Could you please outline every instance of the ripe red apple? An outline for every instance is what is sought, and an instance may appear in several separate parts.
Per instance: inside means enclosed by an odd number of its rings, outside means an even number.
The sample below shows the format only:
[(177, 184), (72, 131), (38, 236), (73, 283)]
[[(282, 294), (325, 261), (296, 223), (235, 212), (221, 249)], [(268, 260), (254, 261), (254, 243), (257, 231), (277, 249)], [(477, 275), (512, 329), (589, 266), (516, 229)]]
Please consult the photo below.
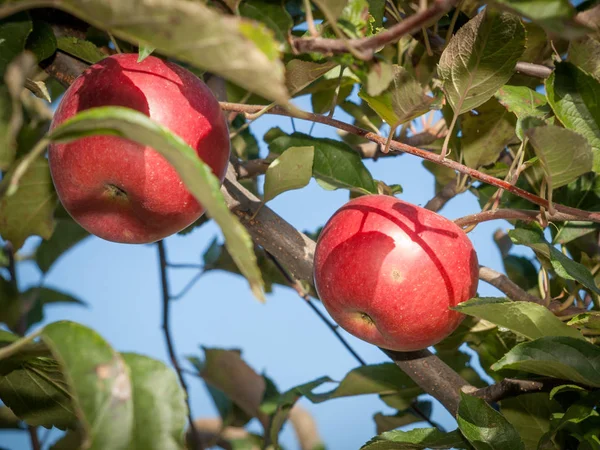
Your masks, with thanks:
[[(203, 214), (204, 209), (189, 192), (172, 166), (155, 150), (116, 136), (92, 136), (68, 143), (52, 144), (49, 148), (49, 165), (58, 196), (69, 214), (87, 231), (106, 240), (124, 243), (147, 243), (156, 241), (179, 231), (191, 224)], [(66, 92), (55, 114), (50, 128), (54, 128), (80, 111), (101, 106), (124, 106), (140, 111), (168, 128), (196, 150), (199, 158), (211, 167), (215, 175), (222, 181), (226, 172), (230, 151), (228, 127), (218, 102), (210, 90), (198, 77), (178, 65), (150, 56), (138, 63), (138, 54), (121, 54), (108, 57), (92, 66), (73, 83)]]
[(389, 196), (370, 195), (359, 197), (347, 203), (333, 215), (322, 230), (317, 243), (314, 262), (315, 286), (322, 302), (335, 321), (348, 332), (363, 340), (383, 348), (399, 351), (419, 350), (437, 343), (453, 332), (463, 319), (463, 315), (449, 308), (475, 296), (478, 282), (478, 263), (476, 254), (470, 241), (462, 230), (451, 221), (433, 212)]

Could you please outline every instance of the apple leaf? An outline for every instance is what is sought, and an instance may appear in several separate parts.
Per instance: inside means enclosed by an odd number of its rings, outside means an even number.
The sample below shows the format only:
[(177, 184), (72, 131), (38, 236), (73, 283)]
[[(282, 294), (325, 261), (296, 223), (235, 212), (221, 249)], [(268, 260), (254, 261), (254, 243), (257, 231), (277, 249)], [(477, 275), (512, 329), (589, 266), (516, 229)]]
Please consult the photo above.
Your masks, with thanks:
[(187, 407), (185, 399), (185, 394), (174, 371), (163, 363), (145, 356), (131, 353), (123, 353), (122, 357), (130, 371), (131, 384), (133, 391), (134, 425), (132, 429), (132, 437), (128, 448), (137, 449), (183, 450), (185, 446), (184, 441), (184, 432), (187, 421)]
[(331, 61), (323, 63), (319, 63), (297, 59), (291, 59), (286, 65), (286, 77), (285, 84), (291, 96), (301, 91), (313, 82), (330, 71), (339, 64), (335, 63), (337, 62)]
[(0, 429), (22, 429), (22, 423), (17, 416), (13, 413), (11, 409), (6, 406), (0, 406)]
[(27, 39), (26, 49), (34, 53), (38, 62), (42, 61), (52, 56), (56, 52), (57, 46), (57, 39), (50, 24), (44, 21), (38, 20), (33, 20), (33, 28)]
[(505, 9), (511, 10), (532, 20), (554, 34), (558, 34), (564, 37), (569, 38), (580, 36), (586, 33), (586, 28), (582, 25), (575, 22), (572, 19), (575, 14), (575, 9), (569, 0), (494, 0), (494, 2)]
[(70, 218), (56, 219), (56, 227), (50, 239), (42, 241), (35, 252), (35, 260), (38, 266), (43, 273), (47, 273), (55, 262), (58, 259), (66, 252), (82, 240), (91, 235), (69, 217)]
[(523, 441), (526, 450), (537, 450), (539, 442), (542, 437), (550, 429), (550, 419), (553, 413), (557, 412), (561, 409), (559, 404), (549, 399), (548, 393), (541, 392), (521, 395), (515, 397), (509, 398), (501, 400), (501, 413), (514, 427), (519, 433)]
[(514, 347), (503, 357), (492, 366), (492, 370), (499, 371), (505, 369), (522, 371), (544, 376), (548, 376), (571, 381), (594, 387), (600, 387), (600, 348), (586, 341), (567, 337), (544, 337), (533, 341), (519, 344)]
[(553, 125), (537, 126), (526, 130), (525, 134), (539, 159), (542, 170), (548, 184), (548, 189), (552, 190), (568, 184), (582, 175), (592, 170), (592, 166), (594, 158), (591, 147), (582, 135), (570, 130)]
[(462, 114), (486, 102), (501, 87), (505, 84), (513, 74), (516, 63), (525, 48), (525, 31), (519, 17), (506, 13), (499, 14), (490, 11), (486, 8), (457, 31), (440, 57), (438, 69), (446, 96), (455, 114)]
[(315, 138), (302, 133), (294, 133), (290, 135), (280, 135), (269, 142), (269, 151), (276, 154), (282, 154), (287, 150), (294, 147), (314, 147), (313, 175), (321, 185), (332, 189), (343, 188), (365, 193), (377, 193), (377, 187), (370, 173), (364, 165), (360, 156), (345, 143), (331, 139), (321, 138)]
[(45, 306), (59, 303), (83, 306), (87, 306), (86, 303), (66, 293), (45, 287), (33, 287), (20, 294), (20, 303), (25, 308), (26, 316), (26, 324), (28, 328), (40, 322), (44, 319), (44, 314)]
[(466, 114), (462, 119), (461, 125), (462, 135), (461, 142), (463, 155), (465, 163), (468, 167), (476, 168), (494, 163), (507, 144), (515, 137), (515, 116), (503, 108), (495, 99), (491, 99), (477, 108), (477, 114)]
[(141, 62), (153, 53), (155, 49), (154, 47), (144, 44), (140, 44), (138, 52), (138, 58), (137, 63)]
[(400, 125), (424, 114), (430, 110), (430, 106), (434, 99), (426, 95), (418, 81), (404, 68), (395, 64), (391, 69), (391, 81), (388, 88), (378, 95), (372, 95), (373, 92), (369, 93), (373, 88), (368, 87), (359, 91), (359, 97), (366, 101), (371, 108), (384, 120), (392, 127)]
[(474, 298), (458, 305), (454, 309), (462, 313), (483, 319), (523, 335), (531, 339), (535, 339), (545, 336), (566, 336), (579, 339), (585, 339), (576, 329), (568, 326), (559, 319), (545, 307), (531, 302), (511, 301), (505, 298)]
[(495, 450), (524, 450), (524, 444), (514, 426), (482, 399), (461, 392), (461, 400), (459, 406), (457, 417), (457, 423), (462, 434), (471, 444), (476, 449), (486, 450), (491, 448)]
[(21, 305), (19, 301), (19, 293), (15, 284), (8, 281), (2, 276), (0, 276), (0, 322), (6, 325), (9, 329), (13, 330), (17, 328), (21, 317)]
[(464, 448), (468, 444), (458, 430), (446, 433), (440, 431), (436, 428), (416, 428), (409, 431), (403, 431), (397, 430), (385, 432), (373, 438), (363, 445), (359, 450), (400, 450), (435, 449)]
[[(289, 99), (284, 84), (284, 68), (279, 59), (278, 43), (273, 39), (271, 31), (265, 32), (265, 25), (238, 17), (221, 15), (202, 2), (192, 2), (185, 0), (173, 0), (157, 2), (140, 2), (93, 0), (58, 0), (52, 2), (52, 7), (63, 10), (134, 45), (154, 46), (160, 53), (191, 64), (216, 74), (266, 98), (284, 103)], [(47, 0), (20, 1), (29, 8), (47, 6)], [(0, 17), (6, 14), (6, 10), (14, 9), (17, 1), (0, 7)]]
[(282, 3), (272, 2), (264, 0), (254, 0), (251, 2), (244, 2), (239, 5), (240, 16), (259, 21), (265, 24), (274, 34), (277, 40), (282, 43), (286, 43), (291, 29), (294, 24), (292, 19)]
[(525, 228), (517, 228), (508, 232), (511, 239), (515, 244), (525, 245), (533, 249), (537, 254), (549, 259), (557, 275), (563, 278), (577, 281), (587, 288), (600, 295), (600, 289), (596, 284), (592, 275), (588, 269), (581, 264), (576, 262), (569, 258), (545, 240), (542, 229), (539, 225), (531, 225)]
[(57, 39), (57, 47), (64, 52), (90, 64), (94, 64), (108, 56), (108, 55), (99, 50), (92, 42), (70, 36), (62, 36)]
[(600, 80), (600, 41), (592, 36), (587, 36), (580, 39), (572, 41), (569, 44), (568, 59), (571, 63)]
[(549, 102), (554, 112), (560, 121), (565, 127), (582, 135), (587, 139), (592, 148), (593, 154), (593, 169), (596, 173), (600, 172), (600, 81), (572, 64), (567, 62), (557, 64), (555, 70), (546, 81), (546, 94)]
[(138, 143), (151, 147), (160, 153), (177, 171), (189, 190), (206, 209), (208, 215), (215, 220), (220, 227), (225, 237), (226, 246), (240, 270), (248, 280), (253, 293), (259, 300), (264, 301), (263, 284), (260, 272), (257, 266), (251, 238), (234, 214), (230, 212), (221, 193), (219, 180), (205, 163), (198, 158), (196, 152), (180, 138), (161, 125), (137, 111), (121, 107), (100, 107), (81, 112), (52, 131), (49, 136), (54, 141), (70, 141), (87, 136), (101, 134), (111, 134), (130, 139)]
[(393, 415), (385, 415), (381, 413), (376, 413), (373, 418), (376, 425), (376, 432), (379, 434), (404, 426), (424, 420), (409, 411), (401, 411)]
[[(53, 214), (57, 203), (57, 197), (53, 186), (47, 159), (38, 159), (32, 163), (20, 181), (20, 187), (16, 193), (11, 195), (0, 194), (0, 234), (4, 240), (11, 241), (15, 249), (19, 249), (30, 235), (38, 235), (46, 239), (51, 238), (55, 225)], [(14, 169), (7, 173), (5, 178), (0, 182), (0, 193), (5, 192), (14, 173)]]
[(495, 96), (498, 100), (508, 111), (512, 112), (519, 118), (523, 118), (529, 116), (543, 118), (551, 113), (551, 109), (547, 103), (546, 97), (530, 88), (525, 86), (517, 86), (505, 85), (496, 92)]
[(341, 14), (349, 0), (314, 0), (314, 2), (319, 8), (327, 18), (330, 22), (335, 22)]
[[(27, 39), (33, 28), (33, 25), (28, 13), (25, 12), (0, 20), (0, 78), (4, 78), (5, 72), (8, 66), (15, 57), (24, 50)], [(1, 12), (0, 17), (2, 17)]]
[(287, 191), (301, 188), (308, 185), (312, 176), (314, 153), (314, 147), (291, 147), (271, 163), (266, 173), (264, 187), (264, 201), (266, 202)]

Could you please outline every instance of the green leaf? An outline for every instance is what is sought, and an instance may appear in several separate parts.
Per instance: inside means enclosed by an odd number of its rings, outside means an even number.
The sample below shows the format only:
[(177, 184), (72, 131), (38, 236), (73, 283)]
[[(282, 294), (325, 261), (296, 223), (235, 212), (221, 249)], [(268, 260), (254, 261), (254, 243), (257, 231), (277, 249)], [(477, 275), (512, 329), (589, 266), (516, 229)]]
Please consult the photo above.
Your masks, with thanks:
[(21, 421), (19, 419), (12, 411), (11, 409), (6, 406), (0, 406), (0, 429), (22, 429)]
[(514, 426), (504, 417), (490, 406), (482, 399), (461, 392), (461, 399), (458, 410), (457, 421), (459, 428), (463, 435), (471, 444), (475, 449), (480, 450), (496, 449), (517, 450), (525, 448), (522, 440)]
[(96, 63), (108, 56), (101, 51), (92, 42), (70, 36), (62, 36), (57, 39), (57, 47), (64, 52), (84, 61), (90, 64)]
[(314, 2), (325, 15), (329, 21), (335, 22), (342, 12), (349, 0), (314, 0)]
[(577, 330), (566, 325), (545, 307), (534, 303), (517, 301), (511, 301), (505, 298), (475, 298), (462, 303), (453, 309), (465, 314), (478, 317), (521, 334), (531, 339), (535, 339), (545, 336), (565, 336), (580, 339), (585, 339)]
[[(32, 163), (28, 170), (20, 180), (20, 187), (14, 195), (8, 196), (0, 194), (0, 234), (3, 239), (11, 241), (15, 249), (19, 249), (30, 235), (38, 235), (46, 239), (50, 238), (53, 232), (55, 224), (53, 215), (57, 202), (57, 197), (52, 182), (47, 160), (39, 159)], [(5, 191), (14, 173), (13, 168), (0, 183), (0, 193)]]
[(546, 81), (546, 91), (548, 100), (555, 114), (565, 127), (582, 135), (587, 139), (592, 148), (594, 161), (593, 169), (596, 173), (600, 172), (600, 81), (572, 64), (567, 62), (557, 63), (554, 71)]
[(382, 27), (383, 19), (385, 11), (385, 6), (386, 0), (368, 0), (369, 6), (369, 14), (373, 17), (374, 21), (373, 26), (377, 28)]
[(477, 114), (466, 114), (462, 119), (461, 124), (462, 136), (461, 140), (463, 157), (466, 165), (472, 168), (476, 168), (494, 163), (509, 142), (514, 139), (516, 122), (515, 117), (504, 108), (495, 99), (491, 99), (477, 108)]
[(57, 40), (51, 26), (46, 21), (35, 20), (33, 23), (33, 27), (32, 31), (29, 35), (26, 44), (26, 48), (34, 53), (38, 62), (46, 59), (52, 56), (55, 52), (57, 48)]
[(422, 115), (429, 111), (433, 98), (426, 95), (418, 82), (407, 70), (395, 64), (392, 68), (392, 79), (388, 89), (384, 92), (375, 96), (368, 94), (369, 89), (361, 89), (359, 96), (368, 103), (371, 108), (384, 120), (392, 127), (395, 127)]
[(144, 44), (140, 44), (138, 52), (138, 58), (137, 63), (141, 62), (153, 53), (155, 49), (154, 47)]
[(26, 324), (28, 328), (40, 322), (44, 319), (44, 309), (46, 305), (59, 303), (63, 303), (81, 306), (87, 306), (86, 303), (66, 293), (49, 288), (43, 287), (33, 287), (20, 294), (20, 303), (25, 308), (26, 316)]
[(525, 47), (525, 32), (522, 24), (518, 17), (506, 13), (498, 14), (491, 12), (486, 8), (462, 27), (452, 38), (441, 56), (438, 69), (446, 96), (455, 114), (462, 114), (486, 102), (501, 87), (513, 76), (515, 66)]
[(134, 424), (129, 449), (154, 449), (167, 450), (184, 449), (184, 431), (187, 420), (187, 408), (185, 400), (185, 394), (179, 383), (176, 373), (163, 363), (145, 356), (125, 352), (122, 356), (130, 371), (131, 385), (133, 392)]
[(498, 4), (530, 19), (539, 24), (554, 34), (559, 34), (567, 38), (579, 36), (586, 33), (586, 28), (579, 24), (571, 20), (575, 13), (575, 10), (568, 0), (493, 0)]
[(90, 235), (87, 231), (86, 231), (71, 218), (57, 219), (56, 227), (50, 239), (42, 241), (38, 247), (35, 254), (35, 260), (38, 266), (43, 273), (48, 272), (53, 264), (66, 252), (71, 248)]
[(313, 169), (314, 147), (291, 147), (271, 163), (266, 173), (264, 187), (264, 201), (266, 202), (274, 198), (278, 195), (289, 190), (299, 189), (307, 185), (311, 178)]
[(422, 449), (437, 449), (464, 448), (467, 444), (459, 431), (457, 430), (447, 433), (442, 432), (435, 428), (418, 428), (408, 431), (389, 431), (373, 438), (362, 446), (360, 450), (400, 450), (405, 449), (409, 450)]
[(51, 140), (66, 141), (97, 134), (112, 134), (127, 138), (156, 150), (172, 164), (189, 190), (206, 209), (208, 215), (214, 219), (220, 227), (225, 237), (226, 244), (234, 260), (249, 282), (253, 293), (259, 300), (264, 301), (263, 284), (254, 253), (252, 241), (248, 233), (234, 214), (230, 212), (221, 193), (219, 180), (205, 163), (197, 157), (196, 152), (181, 139), (162, 126), (141, 113), (127, 108), (119, 107), (102, 107), (83, 111), (54, 129), (50, 135)]
[(552, 414), (561, 408), (557, 403), (550, 400), (547, 393), (537, 393), (527, 394), (505, 399), (501, 401), (501, 413), (514, 427), (519, 433), (525, 446), (525, 450), (537, 450), (539, 441), (542, 437), (550, 428), (550, 419)]
[(549, 189), (555, 189), (568, 184), (582, 175), (592, 170), (593, 156), (591, 147), (582, 135), (567, 129), (552, 125), (531, 128), (526, 130), (525, 134), (528, 138), (538, 157)]
[(308, 86), (313, 82), (327, 73), (331, 71), (335, 67), (339, 65), (333, 61), (322, 63), (317, 63), (310, 61), (306, 61), (298, 59), (291, 59), (286, 65), (286, 78), (285, 83), (287, 89), (292, 96), (298, 93)]
[(269, 149), (271, 153), (282, 154), (288, 149), (294, 147), (314, 147), (313, 175), (318, 181), (322, 181), (335, 188), (355, 189), (372, 193), (377, 193), (377, 187), (371, 175), (363, 163), (359, 155), (346, 144), (335, 140), (323, 138), (314, 138), (308, 135), (300, 133), (280, 136), (269, 142)]
[(19, 301), (19, 293), (15, 285), (0, 275), (0, 323), (3, 323), (7, 325), (9, 329), (14, 330), (19, 323), (21, 316), (21, 305)]
[(368, 73), (365, 88), (366, 93), (368, 97), (376, 97), (382, 94), (388, 87), (394, 78), (395, 72), (399, 70), (399, 66), (395, 66), (395, 67), (388, 63), (375, 61), (371, 66)]
[(401, 411), (394, 415), (385, 415), (381, 413), (377, 413), (373, 416), (376, 425), (377, 433), (379, 434), (407, 425), (424, 420), (409, 412)]
[(75, 409), (72, 405), (68, 386), (56, 361), (49, 357), (38, 357), (36, 358), (27, 358), (23, 361), (0, 360), (0, 399), (22, 420), (32, 426), (56, 427), (62, 429), (76, 425)]
[(282, 43), (286, 43), (291, 29), (294, 24), (291, 17), (284, 7), (283, 3), (271, 2), (264, 0), (252, 0), (252, 2), (244, 2), (240, 4), (239, 11), (241, 16), (261, 22), (267, 26), (274, 34), (277, 40)]
[(41, 337), (59, 363), (70, 387), (77, 416), (84, 430), (85, 439), (89, 444), (91, 449), (124, 449), (128, 448), (134, 423), (134, 407), (132, 397), (132, 387), (129, 375), (129, 370), (122, 358), (95, 332), (79, 324), (64, 321), (51, 324), (44, 328)]
[(533, 249), (536, 253), (549, 259), (552, 266), (558, 275), (563, 278), (577, 281), (589, 289), (600, 294), (600, 290), (596, 284), (593, 277), (587, 268), (569, 258), (545, 240), (541, 227), (533, 225), (526, 228), (518, 228), (509, 231), (509, 235), (512, 241), (516, 244), (525, 245)]
[(510, 350), (505, 356), (491, 367), (496, 371), (507, 369), (518, 370), (544, 376), (548, 376), (571, 381), (593, 387), (600, 387), (600, 348), (583, 340), (565, 337), (544, 337), (533, 341), (519, 344)]
[[(108, 2), (104, 0), (56, 0), (52, 6), (70, 13), (91, 24), (135, 45), (141, 44), (154, 47), (162, 54), (189, 63), (233, 82), (268, 99), (285, 103), (288, 97), (284, 84), (284, 73), (283, 66), (278, 57), (277, 43), (264, 29), (264, 25), (245, 19), (222, 15), (210, 8), (203, 2), (192, 2), (185, 0), (170, 0), (166, 2), (130, 2), (126, 1)], [(47, 6), (44, 0), (27, 2), (28, 7)], [(0, 18), (6, 13), (4, 8), (14, 8), (14, 1), (8, 6), (0, 6)]]
[[(11, 61), (24, 50), (27, 39), (33, 28), (32, 21), (27, 13), (20, 13), (1, 20), (0, 21), (0, 78), (3, 79), (6, 70)], [(2, 17), (1, 12), (0, 17)]]
[(509, 111), (514, 113), (518, 118), (522, 119), (529, 116), (543, 118), (552, 112), (550, 107), (549, 107), (545, 96), (525, 86), (517, 86), (505, 85), (496, 92), (495, 96), (501, 104)]
[(596, 78), (600, 80), (600, 41), (591, 36), (587, 36), (580, 39), (571, 41), (569, 46), (568, 57), (568, 61)]

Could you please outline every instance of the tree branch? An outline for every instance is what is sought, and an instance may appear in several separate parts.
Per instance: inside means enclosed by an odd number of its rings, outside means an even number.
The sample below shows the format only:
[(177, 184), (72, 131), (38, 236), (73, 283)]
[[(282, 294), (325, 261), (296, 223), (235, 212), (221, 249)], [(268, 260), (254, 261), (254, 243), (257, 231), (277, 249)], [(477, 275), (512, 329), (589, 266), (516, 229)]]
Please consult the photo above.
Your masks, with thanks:
[[(538, 222), (542, 220), (542, 217), (539, 211), (515, 209), (497, 209), (495, 210), (490, 210), (462, 217), (454, 221), (457, 225), (464, 228), (465, 227), (483, 222), (500, 219), (511, 220), (519, 220), (529, 222)], [(551, 221), (581, 221), (581, 217), (575, 214), (560, 212), (556, 212), (552, 214), (545, 212), (545, 218)]]
[(552, 72), (553, 72), (553, 68), (548, 67), (543, 65), (535, 64), (527, 62), (517, 62), (515, 68), (516, 72), (535, 77), (544, 79), (549, 77)]
[(365, 38), (344, 40), (338, 39), (314, 38), (295, 38), (291, 40), (291, 45), (294, 51), (298, 53), (309, 53), (314, 52), (332, 55), (334, 54), (349, 53), (351, 48), (365, 56), (365, 59), (370, 59), (373, 55), (375, 50), (388, 44), (396, 42), (403, 36), (419, 30), (423, 27), (429, 25), (447, 12), (456, 2), (456, 0), (435, 0), (431, 7), (408, 17), (390, 28), (375, 35)]
[(434, 212), (438, 212), (448, 201), (457, 195), (457, 179), (455, 179), (446, 184), (433, 198), (428, 201), (424, 208)]
[(511, 299), (515, 301), (523, 301), (536, 303), (544, 306), (544, 300), (528, 293), (513, 282), (505, 275), (490, 268), (483, 266), (479, 266), (479, 279), (485, 281), (498, 289), (508, 296)]
[[(440, 159), (439, 155), (393, 140), (389, 144), (390, 150), (408, 153), (443, 166), (448, 167), (475, 179), (508, 191), (537, 205), (549, 209), (549, 201), (515, 186), (505, 181), (481, 172), (449, 159)], [(294, 117), (328, 125), (359, 136), (382, 145), (386, 144), (387, 139), (369, 131), (341, 121), (321, 115), (303, 112), (299, 113), (292, 112), (280, 106), (275, 106), (267, 112), (271, 114)], [(581, 210), (556, 203), (552, 203), (554, 208), (558, 212), (572, 215), (579, 220), (583, 219), (600, 223), (600, 213)], [(253, 114), (265, 108), (260, 105), (249, 105), (224, 102), (220, 102), (222, 110)]]
[(195, 450), (200, 450), (204, 449), (202, 437), (197, 430), (191, 414), (191, 409), (189, 397), (189, 391), (178, 360), (175, 350), (171, 334), (169, 321), (170, 317), (170, 298), (167, 271), (167, 259), (165, 245), (163, 240), (157, 242), (160, 271), (163, 311), (163, 321), (162, 326), (169, 356), (172, 364), (176, 372), (182, 387), (185, 393), (188, 412), (188, 419), (192, 436), (192, 440), (194, 444), (192, 448)]
[(380, 349), (401, 369), (418, 385), (427, 393), (436, 398), (454, 417), (457, 414), (460, 401), (460, 389), (470, 386), (468, 382), (436, 356), (426, 349), (420, 351), (410, 352), (397, 352), (384, 349)]

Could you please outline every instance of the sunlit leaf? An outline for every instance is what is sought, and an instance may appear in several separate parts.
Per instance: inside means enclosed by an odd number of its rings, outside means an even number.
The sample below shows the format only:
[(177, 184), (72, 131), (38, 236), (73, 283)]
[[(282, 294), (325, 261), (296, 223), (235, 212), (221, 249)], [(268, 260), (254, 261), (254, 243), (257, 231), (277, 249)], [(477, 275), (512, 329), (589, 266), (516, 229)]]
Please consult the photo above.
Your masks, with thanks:
[(268, 201), (280, 194), (287, 191), (302, 188), (308, 184), (312, 176), (313, 167), (314, 147), (293, 147), (288, 149), (281, 155), (271, 163), (266, 173), (264, 188), (264, 202)]

